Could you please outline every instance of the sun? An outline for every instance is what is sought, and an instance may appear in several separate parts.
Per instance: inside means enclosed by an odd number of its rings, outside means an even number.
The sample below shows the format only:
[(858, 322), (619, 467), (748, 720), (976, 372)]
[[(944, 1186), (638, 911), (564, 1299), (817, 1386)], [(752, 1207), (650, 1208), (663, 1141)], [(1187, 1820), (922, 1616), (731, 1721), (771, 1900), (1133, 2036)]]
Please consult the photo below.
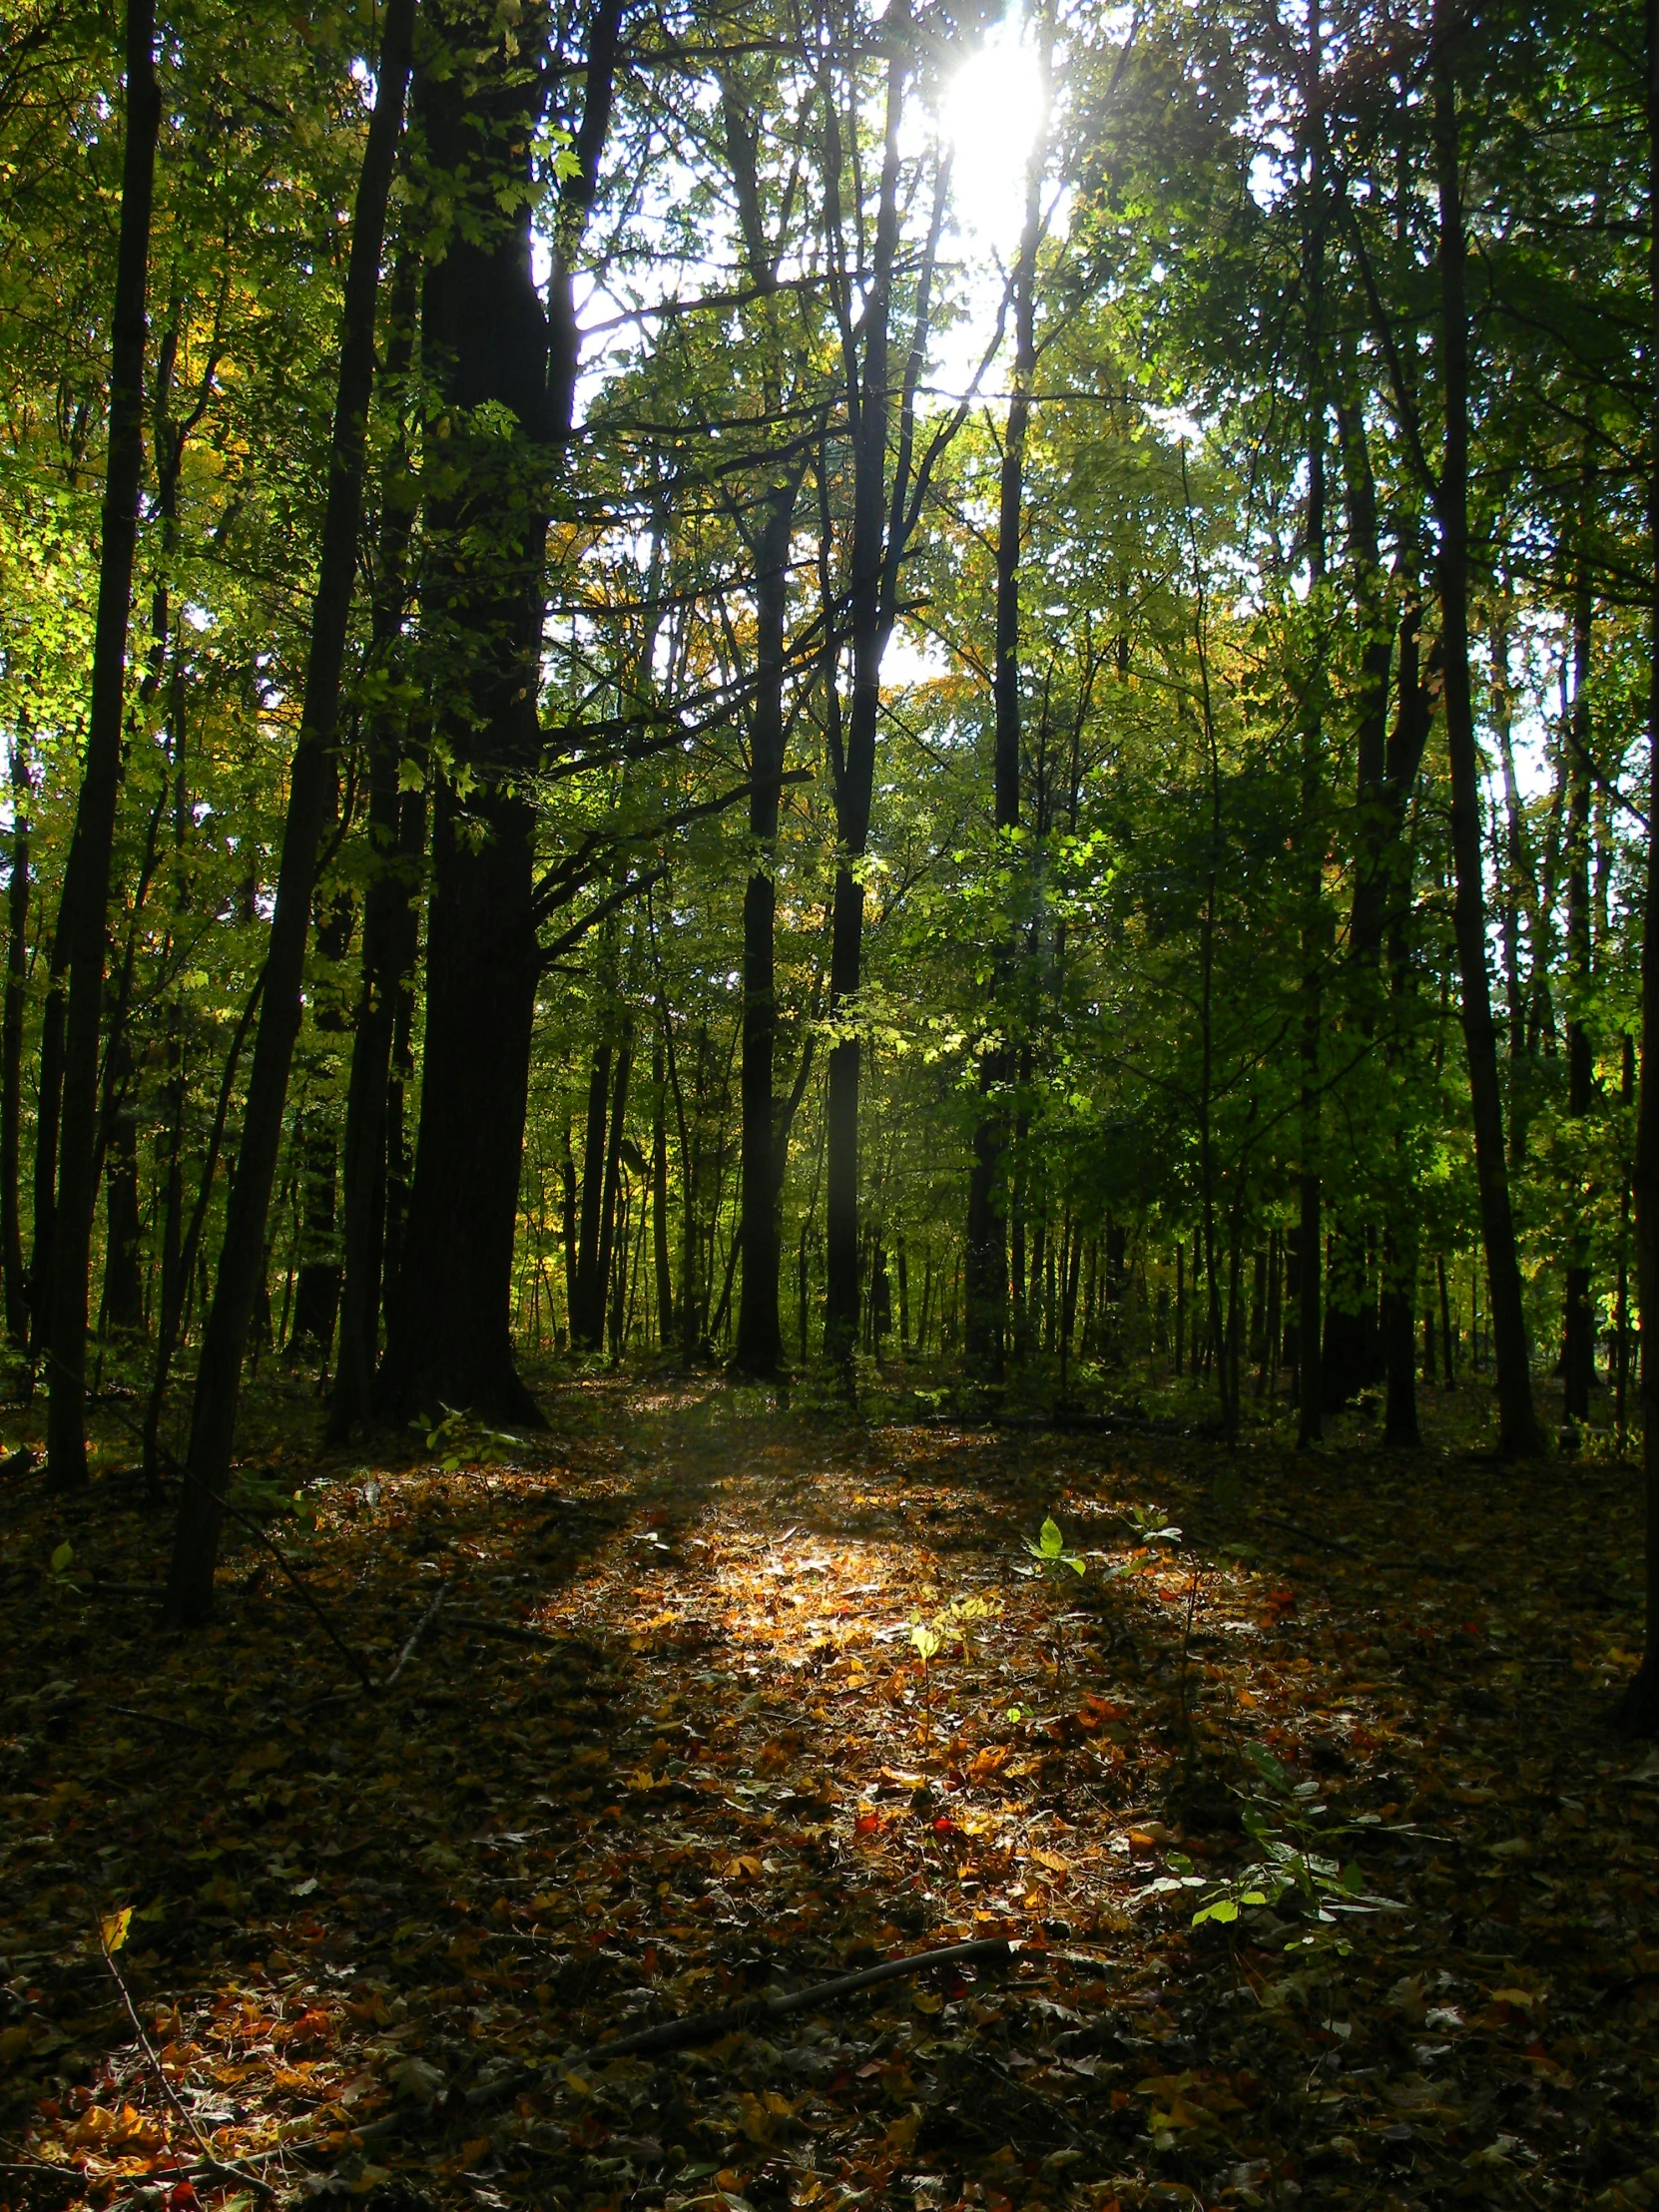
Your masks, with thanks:
[(1016, 240), (1023, 212), (1026, 165), (1033, 142), (1045, 123), (1047, 103), (1039, 58), (1016, 20), (1005, 20), (962, 63), (946, 85), (940, 122), (954, 153), (952, 187), (956, 226), (993, 250), (1007, 252)]

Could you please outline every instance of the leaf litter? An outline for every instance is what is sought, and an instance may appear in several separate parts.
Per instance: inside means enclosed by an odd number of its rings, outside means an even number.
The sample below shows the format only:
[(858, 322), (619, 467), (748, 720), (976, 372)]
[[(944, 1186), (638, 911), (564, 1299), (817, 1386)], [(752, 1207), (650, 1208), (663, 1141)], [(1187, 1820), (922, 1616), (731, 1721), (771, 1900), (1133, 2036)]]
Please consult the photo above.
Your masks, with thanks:
[[(116, 1474), (67, 1503), (21, 1472), (5, 1491), (4, 1893), (0, 1905), (5, 2203), (226, 2209), (357, 2197), (386, 2212), (442, 2207), (976, 2207), (1595, 2205), (1611, 2212), (1659, 2201), (1656, 1873), (1659, 1761), (1612, 1739), (1600, 1721), (1634, 1633), (1635, 1480), (1616, 1465), (1521, 1471), (1449, 1455), (1224, 1453), (1198, 1443), (912, 1427), (827, 1429), (723, 1385), (587, 1382), (555, 1394), (553, 1433), (529, 1443), (446, 1428), (441, 1459), (307, 1462), (273, 1448), (245, 1477), (300, 1511), (272, 1525), (299, 1580), (379, 1687), (366, 1692), (261, 1548), (227, 1554), (220, 1622), (191, 1640), (158, 1634), (151, 1604), (165, 1533)], [(604, 2057), (611, 2038), (986, 1936), (1011, 1939), (1007, 1965), (953, 1963), (668, 2053)]]

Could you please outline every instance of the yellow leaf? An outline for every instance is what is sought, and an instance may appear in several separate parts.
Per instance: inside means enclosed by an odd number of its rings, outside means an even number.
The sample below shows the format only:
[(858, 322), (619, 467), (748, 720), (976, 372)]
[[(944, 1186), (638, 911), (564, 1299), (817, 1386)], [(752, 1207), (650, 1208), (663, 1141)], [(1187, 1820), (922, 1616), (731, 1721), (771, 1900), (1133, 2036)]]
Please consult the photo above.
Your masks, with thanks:
[(116, 1913), (101, 1917), (100, 1926), (102, 1938), (105, 1949), (112, 1954), (119, 1951), (125, 1943), (133, 1915), (133, 1910), (130, 1905)]

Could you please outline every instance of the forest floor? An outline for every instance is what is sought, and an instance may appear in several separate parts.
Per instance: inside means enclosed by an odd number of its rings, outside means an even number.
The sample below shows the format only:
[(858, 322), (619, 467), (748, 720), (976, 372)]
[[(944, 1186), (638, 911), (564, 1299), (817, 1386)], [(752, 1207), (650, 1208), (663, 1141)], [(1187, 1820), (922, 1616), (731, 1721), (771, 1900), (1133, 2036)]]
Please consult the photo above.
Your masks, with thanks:
[[(566, 1378), (548, 1382), (549, 1433), (522, 1443), (467, 1437), (317, 1457), (314, 1399), (263, 1384), (243, 1479), (250, 1500), (302, 1491), (300, 1516), (246, 1533), (226, 1553), (219, 1623), (189, 1640), (154, 1626), (169, 1516), (145, 1510), (115, 1429), (84, 1499), (51, 1500), (37, 1471), (0, 1478), (5, 1663), (0, 1688), (0, 2203), (257, 2212), (334, 2194), (389, 2212), (435, 2207), (976, 2207), (1601, 2205), (1659, 2202), (1659, 1755), (1614, 1738), (1605, 1717), (1638, 1635), (1636, 1469), (1605, 1458), (1518, 1471), (1442, 1440), (1414, 1455), (1157, 1438), (835, 1422), (709, 1380)], [(1014, 1937), (1008, 1964), (939, 1968), (668, 2054), (605, 2058), (605, 2037), (955, 1940)], [(1283, 1900), (1191, 1925), (1250, 1861), (1330, 1873), (1325, 1921)], [(1029, 1554), (1050, 1514), (1086, 1572)]]

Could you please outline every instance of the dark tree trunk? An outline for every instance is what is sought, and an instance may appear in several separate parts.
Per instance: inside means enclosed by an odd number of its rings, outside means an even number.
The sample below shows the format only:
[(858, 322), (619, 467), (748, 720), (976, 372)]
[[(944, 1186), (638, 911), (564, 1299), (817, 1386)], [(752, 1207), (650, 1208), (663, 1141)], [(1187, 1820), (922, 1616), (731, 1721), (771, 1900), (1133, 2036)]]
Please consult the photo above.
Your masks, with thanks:
[(209, 1616), (249, 1330), (264, 1277), (267, 1218), (282, 1130), (288, 1076), (301, 1018), (301, 989), (319, 842), (334, 789), (339, 694), (357, 549), (368, 407), (372, 388), (375, 306), (389, 190), (407, 82), (415, 0), (387, 0), (377, 85), (354, 211), (318, 577), (313, 604), (299, 737), (294, 756), (249, 1092), (218, 1277), (198, 1371), (189, 1469), (168, 1583), (167, 1613), (176, 1626), (195, 1625)]
[[(1588, 530), (1591, 487), (1587, 469), (1580, 519), (1573, 620), (1573, 696), (1568, 732), (1570, 756), (1565, 853), (1566, 897), (1568, 1114), (1582, 1127), (1594, 1103), (1593, 1049), (1589, 1010), (1593, 991), (1590, 899), (1591, 731), (1588, 683), (1591, 652), (1593, 605), (1584, 540)], [(1563, 1419), (1570, 1426), (1587, 1420), (1594, 1374), (1594, 1326), (1588, 1209), (1591, 1196), (1579, 1178), (1569, 1188), (1568, 1262), (1565, 1273), (1562, 1356)]]
[[(1306, 1446), (1322, 1439), (1325, 1396), (1322, 1362), (1323, 1160), (1323, 988), (1329, 924), (1323, 901), (1323, 667), (1311, 672), (1303, 718), (1302, 813), (1305, 911), (1301, 928), (1302, 977), (1298, 1299), (1299, 1444)], [(1308, 293), (1308, 369), (1309, 475), (1306, 528), (1311, 600), (1315, 599), (1326, 570), (1326, 453), (1323, 309), (1326, 209), (1324, 205), (1324, 137), (1316, 96), (1322, 69), (1322, 30), (1317, 12), (1309, 20), (1310, 124), (1308, 210), (1303, 244)]]
[(142, 1230), (138, 1183), (138, 1128), (131, 1096), (134, 1073), (130, 1040), (124, 1027), (111, 1039), (113, 1104), (105, 1163), (107, 1237), (102, 1314), (105, 1333), (141, 1334), (145, 1323), (140, 1249)]
[(603, 1186), (596, 1270), (596, 1316), (603, 1328), (606, 1304), (612, 1293), (615, 1256), (618, 1238), (626, 1110), (632, 1070), (633, 1040), (631, 1023), (625, 1027), (616, 1055), (608, 1135), (603, 1162)]
[[(1035, 315), (1036, 266), (1041, 233), (1041, 184), (1046, 158), (1046, 131), (1038, 131), (1027, 160), (1025, 206), (1014, 276), (1015, 344), (1011, 394), (1000, 462), (995, 608), (993, 822), (1000, 842), (1018, 829), (1021, 807), (1020, 568), (1025, 451), (1036, 362)], [(1008, 1263), (1006, 1246), (1007, 1124), (1005, 1104), (1011, 1058), (1005, 1036), (979, 1059), (979, 1102), (970, 1167), (964, 1259), (965, 1354), (970, 1373), (987, 1382), (1000, 1381), (1004, 1368)], [(999, 950), (993, 1023), (1005, 1032), (1015, 943), (1011, 916), (1008, 940)]]
[(653, 1044), (652, 1081), (652, 1205), (659, 1347), (666, 1353), (674, 1343), (674, 1299), (670, 1260), (670, 1237), (668, 1199), (668, 1160), (665, 1057), (660, 1013)]
[(90, 703), (82, 782), (59, 925), (67, 954), (68, 990), (64, 1026), (55, 1210), (50, 1217), (50, 1264), (43, 1290), (49, 1302), (49, 1399), (47, 1441), (51, 1484), (61, 1491), (86, 1483), (85, 1365), (89, 1260), (97, 1177), (100, 1030), (103, 1006), (109, 897), (121, 764), (127, 640), (144, 453), (143, 402), (151, 215), (162, 102), (154, 61), (155, 0), (129, 0), (126, 23), (125, 147), (112, 330), (108, 446)]
[[(493, 1417), (539, 1425), (541, 1414), (516, 1372), (510, 1333), (513, 1267), (536, 987), (540, 968), (533, 867), (536, 807), (528, 787), (544, 755), (539, 706), (549, 480), (570, 431), (578, 345), (571, 265), (608, 128), (621, 0), (601, 0), (587, 38), (583, 117), (562, 191), (546, 313), (531, 261), (529, 171), (547, 77), (538, 65), (544, 18), (531, 10), (507, 34), (481, 0), (439, 0), (432, 59), (416, 96), (430, 164), (451, 183), (459, 213), (442, 258), (428, 264), (423, 296), (423, 371), (449, 407), (448, 484), (427, 502), (428, 561), (421, 619), (445, 670), (433, 707), (439, 736), (465, 779), (439, 778), (433, 808), (423, 1078), (408, 1222), (376, 1401), (403, 1418), (439, 1399)], [(483, 58), (451, 73), (448, 57), (474, 51)]]
[(760, 858), (747, 883), (744, 912), (744, 998), (741, 1087), (741, 1154), (742, 1284), (734, 1365), (752, 1375), (771, 1376), (783, 1358), (779, 1306), (780, 1236), (778, 1197), (782, 1179), (774, 1088), (778, 1020), (775, 973), (775, 859), (785, 759), (784, 656), (790, 546), (800, 475), (797, 471), (772, 491), (760, 545), (756, 581), (757, 653), (749, 829)]
[(1537, 1456), (1544, 1446), (1533, 1403), (1527, 1334), (1504, 1148), (1503, 1117), (1489, 992), (1481, 830), (1481, 781), (1470, 688), (1468, 621), (1468, 324), (1457, 96), (1448, 48), (1442, 37), (1433, 73), (1433, 112), (1439, 226), (1438, 249), (1442, 334), (1443, 464), (1435, 500), (1438, 515), (1443, 697), (1451, 784), (1451, 838), (1455, 868), (1454, 920), (1461, 984), (1461, 1013), (1469, 1078), (1483, 1239), (1491, 1295), (1501, 1451), (1510, 1456)]
[(590, 1072), (581, 1179), (580, 1221), (574, 1293), (571, 1308), (572, 1347), (589, 1352), (599, 1349), (602, 1323), (603, 1283), (599, 1269), (608, 1105), (612, 1049), (608, 1042), (595, 1049)]
[[(838, 852), (831, 929), (830, 1013), (844, 1017), (860, 989), (864, 892), (857, 863), (865, 854), (871, 812), (883, 656), (896, 618), (899, 564), (919, 510), (912, 478), (916, 391), (926, 352), (932, 276), (944, 207), (943, 191), (936, 194), (930, 235), (913, 276), (915, 304), (912, 340), (896, 408), (896, 456), (889, 476), (888, 449), (895, 408), (889, 381), (890, 323), (901, 215), (901, 127), (913, 29), (907, 0), (895, 0), (884, 21), (886, 69), (882, 159), (870, 270), (858, 316), (862, 353), (848, 315), (841, 346), (851, 371), (846, 391), (854, 488), (848, 605), (853, 675), (843, 757), (832, 758)], [(855, 1035), (841, 1037), (830, 1054), (827, 1104), (825, 1352), (831, 1364), (846, 1367), (857, 1341), (859, 1306), (858, 1228), (860, 1043)], [(837, 149), (830, 178), (833, 224), (840, 222)]]
[[(1620, 1701), (1619, 1718), (1632, 1732), (1651, 1733), (1659, 1723), (1659, 1355), (1653, 1343), (1659, 1307), (1659, 856), (1650, 835), (1647, 850), (1641, 964), (1641, 1055), (1633, 1184), (1638, 1290), (1642, 1320), (1640, 1362), (1645, 1497), (1645, 1631), (1642, 1663)], [(1645, 27), (1649, 302), (1647, 319), (1649, 472), (1647, 518), (1650, 542), (1648, 735), (1650, 744), (1649, 823), (1659, 822), (1659, 0), (1646, 0)]]
[(342, 1275), (336, 1245), (338, 1163), (335, 1129), (325, 1110), (311, 1115), (299, 1135), (300, 1177), (300, 1248), (292, 1312), (291, 1332), (283, 1357), (289, 1364), (312, 1363), (324, 1368), (331, 1357)]
[[(369, 714), (367, 830), (372, 870), (364, 896), (361, 972), (348, 1080), (342, 1152), (343, 1218), (340, 1341), (328, 1426), (330, 1439), (342, 1442), (370, 1413), (372, 1377), (377, 1355), (384, 1245), (387, 1127), (393, 1036), (400, 994), (414, 965), (418, 924), (414, 896), (425, 831), (425, 791), (399, 792), (399, 772), (407, 744), (402, 719), (381, 699)], [(397, 437), (382, 476), (370, 648), (371, 665), (388, 685), (394, 679), (404, 616), (409, 547), (417, 494), (403, 438)], [(385, 376), (399, 409), (412, 360), (418, 267), (412, 248), (399, 252), (391, 290)]]
[(22, 1252), (20, 1192), (22, 1065), (26, 1012), (27, 934), (30, 899), (30, 817), (34, 785), (20, 737), (14, 741), (11, 759), (13, 820), (4, 1010), (0, 1022), (0, 1263), (3, 1267), (7, 1335), (14, 1346), (25, 1348), (29, 1333), (29, 1299)]

